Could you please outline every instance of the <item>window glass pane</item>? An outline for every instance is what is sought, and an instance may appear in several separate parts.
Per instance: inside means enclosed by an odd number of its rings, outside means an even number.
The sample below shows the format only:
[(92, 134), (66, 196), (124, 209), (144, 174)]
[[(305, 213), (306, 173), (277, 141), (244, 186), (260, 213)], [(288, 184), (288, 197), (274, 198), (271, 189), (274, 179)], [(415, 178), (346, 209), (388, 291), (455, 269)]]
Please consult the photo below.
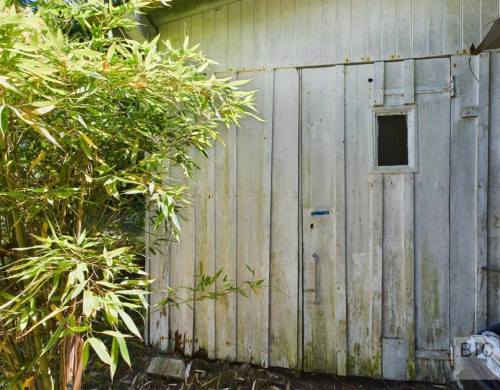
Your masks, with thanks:
[(408, 140), (407, 115), (377, 115), (378, 133), (378, 166), (404, 166), (408, 165)]

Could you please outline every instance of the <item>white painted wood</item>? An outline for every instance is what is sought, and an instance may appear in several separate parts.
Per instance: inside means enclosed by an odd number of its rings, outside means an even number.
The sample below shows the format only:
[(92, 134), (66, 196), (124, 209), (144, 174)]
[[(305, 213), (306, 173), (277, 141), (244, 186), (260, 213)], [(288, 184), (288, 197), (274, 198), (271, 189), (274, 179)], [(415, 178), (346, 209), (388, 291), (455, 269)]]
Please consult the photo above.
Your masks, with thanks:
[(239, 50), (241, 51), (241, 69), (246, 70), (253, 69), (255, 65), (254, 61), (255, 41), (254, 39), (255, 35), (255, 7), (254, 0), (241, 0), (242, 13), (241, 20), (241, 46)]
[(204, 30), (204, 21), (203, 14), (196, 14), (191, 17), (191, 31), (190, 40), (191, 46), (197, 45), (198, 44), (202, 45), (203, 44)]
[(186, 37), (191, 37), (192, 33), (192, 19), (193, 18), (190, 17), (182, 19), (179, 22), (179, 34), (180, 44), (183, 44)]
[(396, 35), (397, 5), (397, 0), (383, 0), (382, 3), (382, 10), (381, 19), (382, 23), (380, 27), (381, 31), (381, 57), (384, 59), (388, 59), (392, 60), (396, 59), (396, 43), (397, 39)]
[[(194, 222), (195, 214), (195, 209), (189, 205), (179, 211), (179, 223), (180, 227), (178, 241), (174, 240), (170, 242), (169, 248), (170, 260), (170, 286), (176, 290), (175, 295), (176, 300), (187, 301), (193, 298), (194, 277), (193, 273), (195, 268), (195, 226)], [(194, 313), (191, 306), (191, 301), (178, 307), (170, 306), (169, 344), (169, 348), (181, 354), (188, 356), (192, 355), (193, 351), (194, 337)], [(172, 170), (172, 182), (177, 184), (190, 185), (190, 181), (184, 174), (180, 167), (174, 167)], [(194, 192), (191, 190), (185, 192), (189, 198), (193, 198)]]
[(461, 52), (461, 34), (462, 30), (461, 19), (461, 10), (460, 3), (455, 0), (444, 0), (444, 24), (443, 29), (444, 39), (444, 43), (443, 52), (451, 54), (457, 54)]
[(372, 98), (372, 106), (382, 106), (384, 103), (384, 89), (385, 81), (384, 83), (385, 74), (384, 69), (385, 65), (384, 62), (378, 62), (374, 64), (374, 76), (373, 81), (370, 85), (370, 88), (374, 88), (370, 91)]
[[(337, 54), (336, 63), (349, 63), (351, 56), (352, 13), (350, 12), (352, 11), (350, 2), (339, 0), (338, 3), (338, 7), (337, 16), (338, 20), (337, 27)], [(364, 23), (361, 20), (360, 23)]]
[(480, 22), (479, 24), (481, 29), (481, 33), (480, 40), (484, 39), (485, 36), (491, 27), (494, 19), (494, 15), (499, 15), (499, 4), (498, 0), (482, 0), (480, 5), (481, 9)]
[(397, 33), (396, 48), (396, 59), (402, 59), (411, 57), (412, 49), (412, 0), (398, 0), (397, 5), (397, 22), (396, 29), (397, 27), (396, 35)]
[[(427, 11), (428, 5), (429, 0), (413, 0), (412, 3), (413, 7), (412, 12), (413, 17), (412, 22), (412, 50), (411, 57), (423, 57), (427, 55), (428, 35), (428, 15)], [(460, 28), (460, 24), (455, 27)], [(456, 6), (460, 6), (455, 2)]]
[[(215, 56), (215, 41), (217, 38), (215, 35), (215, 10), (208, 10), (203, 15), (203, 45), (202, 50), (206, 57), (212, 59), (216, 61), (218, 60)], [(213, 65), (206, 71), (210, 72), (214, 70)]]
[[(498, 172), (500, 172), (500, 127), (493, 124), (500, 123), (500, 91), (494, 87), (490, 91), (490, 105), (489, 114), (490, 118), (489, 139), (489, 172), (488, 195), (488, 268), (495, 270), (500, 270), (500, 195), (500, 180), (498, 180)], [(496, 272), (488, 272), (488, 326), (495, 324), (500, 322), (500, 279), (500, 273)], [(497, 85), (500, 81), (500, 55), (498, 52), (490, 53), (490, 85)]]
[[(204, 158), (200, 153), (196, 154), (196, 161), (200, 169), (197, 175), (196, 196), (196, 219), (195, 223), (196, 229), (196, 261), (194, 271), (195, 281), (198, 286), (201, 274), (213, 276), (216, 272), (215, 247), (215, 234), (216, 230), (215, 221), (215, 206), (214, 202), (215, 184), (215, 150), (211, 148), (208, 152), (208, 158)], [(194, 353), (200, 356), (205, 356), (211, 358), (215, 358), (215, 337), (217, 324), (215, 318), (215, 304), (213, 300), (205, 299), (194, 302)], [(204, 294), (201, 290), (197, 295), (197, 298)], [(213, 285), (207, 291), (214, 291)]]
[[(371, 138), (367, 132), (370, 127), (371, 113), (366, 109), (369, 104), (369, 79), (374, 77), (373, 65), (360, 65), (355, 67), (345, 66), (345, 90), (346, 108), (345, 112), (346, 134), (345, 152), (346, 162), (346, 227), (347, 285), (348, 363), (348, 375), (380, 375), (381, 365), (373, 362), (380, 361), (381, 311), (381, 259), (375, 249), (380, 241), (372, 235), (372, 224), (382, 219), (377, 216), (371, 216), (370, 207), (370, 196), (374, 205), (379, 203), (374, 197), (378, 194), (371, 189), (370, 177), (371, 165)], [(382, 212), (374, 208), (375, 213)]]
[(414, 84), (414, 60), (405, 60), (404, 63), (404, 104), (414, 104), (414, 95), (415, 91)]
[(254, 26), (254, 56), (255, 68), (264, 68), (268, 64), (267, 57), (268, 35), (268, 0), (255, 0), (254, 19), (255, 17)]
[(321, 22), (322, 18), (322, 0), (310, 0), (309, 3), (307, 16), (308, 18), (308, 43), (307, 48), (308, 50), (306, 64), (308, 65), (321, 63), (323, 46), (324, 39), (323, 36), (323, 26)]
[[(254, 119), (248, 119), (242, 122), (242, 129), (238, 130), (237, 165), (237, 277), (239, 285), (247, 280), (264, 279), (264, 286), (269, 284), (270, 215), (271, 187), (272, 99), (266, 99), (272, 95), (272, 72), (260, 72), (238, 73), (238, 79), (253, 79), (245, 88), (258, 90), (256, 104), (259, 114), (268, 122), (261, 122)], [(269, 289), (265, 288), (258, 294), (252, 293), (247, 297), (237, 295), (237, 360), (257, 363), (264, 366), (268, 366)], [(250, 274), (248, 267), (254, 270), (255, 275)]]
[(336, 158), (331, 158), (336, 146), (336, 130), (343, 132), (343, 128), (335, 129), (336, 119), (333, 104), (338, 86), (343, 93), (344, 85), (336, 86), (337, 75), (335, 67), (304, 70), (302, 74), (302, 159), (303, 253), (304, 333), (304, 367), (306, 371), (318, 370), (326, 372), (336, 372), (337, 360), (336, 338), (342, 335), (337, 336), (335, 307), (337, 303), (337, 277), (336, 260), (342, 261), (342, 258), (336, 259), (335, 243), (337, 239), (335, 233), (335, 221), (337, 217), (335, 207), (336, 181), (332, 172), (336, 172)]
[(462, 0), (462, 9), (463, 29), (462, 38), (462, 53), (468, 53), (470, 48), (473, 43), (477, 46), (480, 41), (481, 29), (480, 23), (481, 11), (480, 5), (482, 0)]
[(295, 62), (295, 10), (296, 4), (295, 0), (282, 0), (281, 27), (281, 33), (280, 37), (281, 45), (281, 66), (285, 67), (292, 66)]
[(299, 159), (299, 75), (297, 69), (286, 69), (275, 72), (274, 77), (273, 122), (272, 185), (271, 233), (270, 284), (270, 313), (269, 317), (270, 331), (270, 365), (288, 368), (298, 368), (298, 325), (299, 321), (298, 314), (298, 279), (300, 275), (299, 260)]
[[(418, 350), (449, 350), (449, 269), (450, 264), (449, 251), (449, 165), (450, 153), (449, 149), (450, 129), (450, 93), (419, 94), (416, 96), (419, 150), (419, 171), (415, 176), (415, 265), (416, 341)], [(449, 59), (420, 60), (415, 62), (415, 85), (443, 83), (450, 78)], [(417, 380), (425, 380), (429, 374), (439, 372), (442, 368), (438, 362), (418, 360), (416, 370)], [(435, 379), (443, 380), (444, 376)]]
[[(451, 61), (451, 73), (456, 76), (458, 81), (457, 96), (451, 99), (451, 105), (450, 172), (450, 257), (453, 261), (450, 271), (450, 342), (455, 337), (463, 337), (475, 333), (475, 318), (474, 314), (475, 296), (470, 292), (475, 290), (475, 264), (472, 260), (475, 255), (475, 217), (476, 167), (472, 162), (476, 160), (476, 140), (477, 120), (472, 118), (462, 120), (460, 112), (462, 108), (476, 105), (478, 101), (478, 84), (473, 75), (478, 73), (478, 57), (472, 58), (470, 64), (468, 56), (452, 56)], [(472, 67), (473, 74), (468, 67)]]
[[(294, 53), (294, 64), (301, 66), (307, 65), (308, 47), (309, 42), (308, 33), (308, 1), (296, 0), (295, 7), (295, 33), (294, 40), (295, 44)], [(292, 37), (288, 38), (292, 40)]]
[(337, 47), (337, 24), (330, 21), (337, 19), (337, 13), (338, 7), (337, 0), (323, 0), (322, 13), (323, 36), (322, 63), (325, 64), (332, 64), (336, 63), (337, 55), (336, 49)]
[(366, 57), (366, 21), (368, 17), (366, 13), (367, 9), (366, 0), (352, 0), (351, 5), (352, 10), (351, 17), (352, 18), (351, 25), (352, 37), (350, 58), (350, 62), (364, 62)]
[(345, 242), (346, 229), (345, 202), (345, 70), (344, 66), (340, 65), (335, 67), (335, 99), (334, 103), (335, 113), (335, 167), (334, 186), (335, 190), (334, 203), (335, 218), (334, 227), (334, 232), (336, 239), (335, 255), (336, 263), (336, 275), (335, 326), (337, 361), (336, 373), (343, 376), (347, 375), (347, 318), (346, 295), (346, 265)]
[(444, 0), (433, 0), (428, 2), (428, 48), (427, 55), (432, 56), (438, 55), (443, 52), (444, 36), (443, 32), (444, 18)]
[(476, 294), (475, 316), (476, 314), (475, 323), (476, 333), (486, 328), (487, 320), (487, 273), (485, 269), (487, 268), (487, 255), (488, 245), (487, 240), (488, 218), (487, 199), (488, 201), (488, 147), (489, 125), (489, 117), (490, 61), (489, 53), (481, 53), (479, 57), (479, 89), (478, 93), (479, 103), (479, 111), (477, 133), (476, 182), (476, 193), (475, 240), (476, 244), (475, 253), (476, 277), (475, 296)]
[[(223, 278), (227, 276), (227, 281), (236, 283), (237, 275), (237, 257), (236, 253), (237, 245), (236, 184), (237, 161), (236, 154), (237, 150), (236, 129), (233, 127), (229, 130), (224, 127), (219, 130), (222, 142), (216, 144), (215, 173), (215, 211), (216, 233), (215, 237), (216, 253), (216, 270), (223, 269), (221, 278), (216, 285), (217, 289), (221, 289), (225, 283)], [(231, 294), (215, 301), (215, 337), (217, 358), (232, 361), (236, 359), (237, 322), (236, 299), (235, 294)]]
[(168, 23), (166, 27), (166, 33), (167, 39), (169, 39), (171, 43), (174, 48), (178, 48), (181, 43), (180, 32), (180, 22), (178, 21), (174, 21), (169, 23)]
[(367, 26), (366, 47), (366, 61), (379, 61), (381, 58), (381, 40), (380, 27), (383, 23), (381, 18), (382, 16), (382, 0), (371, 0), (367, 1), (367, 5), (366, 22)]
[(215, 10), (214, 23), (214, 35), (216, 38), (214, 41), (214, 47), (213, 58), (217, 58), (218, 65), (214, 66), (214, 72), (222, 72), (227, 70), (230, 66), (228, 60), (229, 55), (228, 51), (229, 43), (229, 31), (228, 27), (229, 23), (228, 18), (228, 5), (222, 7)]
[(281, 64), (281, 56), (282, 52), (281, 47), (282, 35), (281, 28), (282, 8), (281, 2), (269, 1), (267, 5), (268, 7), (267, 13), (268, 13), (267, 23), (268, 23), (267, 29), (268, 33), (267, 55), (267, 62), (270, 68), (278, 68)]
[(228, 5), (229, 9), (228, 22), (228, 34), (229, 38), (228, 47), (228, 68), (229, 72), (233, 72), (241, 67), (241, 47), (242, 33), (241, 26), (242, 8), (241, 2), (235, 2)]

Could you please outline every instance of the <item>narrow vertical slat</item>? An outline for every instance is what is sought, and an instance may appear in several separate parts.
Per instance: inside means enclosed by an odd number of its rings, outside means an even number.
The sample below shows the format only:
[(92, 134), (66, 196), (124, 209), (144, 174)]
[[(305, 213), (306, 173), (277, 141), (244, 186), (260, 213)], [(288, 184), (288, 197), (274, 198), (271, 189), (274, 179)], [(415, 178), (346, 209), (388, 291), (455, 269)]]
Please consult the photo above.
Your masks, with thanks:
[(381, 376), (381, 369), (382, 365), (381, 356), (381, 337), (383, 333), (383, 324), (382, 320), (383, 300), (382, 292), (383, 284), (383, 260), (382, 256), (383, 248), (383, 174), (371, 174), (369, 177), (369, 199), (370, 241), (371, 249), (370, 258), (371, 296), (371, 300), (369, 344), (368, 349), (370, 355), (364, 356), (370, 363), (368, 368), (357, 367), (358, 371), (361, 375)]
[(214, 32), (215, 36), (214, 45), (213, 59), (219, 64), (214, 67), (214, 72), (224, 72), (228, 70), (229, 65), (228, 60), (229, 34), (228, 27), (229, 23), (228, 18), (228, 6), (226, 5), (215, 10), (214, 23)]
[[(180, 211), (179, 226), (179, 240), (171, 242), (169, 247), (170, 257), (170, 286), (176, 290), (176, 298), (182, 301), (186, 301), (193, 298), (192, 288), (194, 287), (194, 281), (193, 272), (195, 265), (195, 209), (190, 205)], [(186, 303), (178, 307), (170, 306), (170, 320), (169, 345), (171, 349), (186, 356), (191, 356), (193, 352), (194, 331), (193, 327), (194, 321), (194, 315), (193, 311)], [(179, 167), (172, 168), (172, 182), (177, 185), (190, 185), (189, 181)], [(186, 193), (189, 198), (195, 195), (190, 191)]]
[(198, 49), (202, 50), (203, 39), (204, 31), (204, 21), (203, 14), (199, 13), (200, 14), (196, 14), (191, 17), (192, 21), (191, 22), (191, 34), (190, 38), (191, 46), (193, 46), (197, 44), (200, 44), (200, 48)]
[(428, 17), (429, 19), (428, 24), (429, 28), (428, 39), (428, 51), (427, 55), (432, 56), (438, 55), (443, 53), (443, 46), (444, 42), (443, 38), (444, 30), (443, 32), (444, 10), (444, 0), (433, 0), (429, 2)]
[(403, 258), (404, 270), (405, 300), (404, 319), (405, 324), (404, 329), (404, 338), (407, 344), (407, 361), (406, 380), (412, 381), (416, 380), (415, 371), (415, 317), (414, 319), (415, 309), (414, 299), (415, 293), (415, 285), (414, 280), (415, 276), (414, 257), (415, 252), (414, 249), (414, 173), (406, 173), (404, 177), (404, 242), (403, 246), (404, 252), (404, 260)]
[(299, 78), (297, 69), (286, 69), (275, 72), (274, 85), (274, 94), (272, 180), (271, 261), (270, 296), (270, 365), (288, 368), (297, 368), (298, 364), (298, 278), (300, 274), (299, 263), (298, 231), (299, 215), (298, 203), (299, 181), (299, 126)]
[(404, 104), (413, 104), (415, 99), (414, 98), (415, 89), (414, 86), (414, 60), (405, 60), (404, 63)]
[(476, 174), (475, 167), (471, 162), (476, 160), (476, 140), (477, 118), (461, 118), (462, 108), (475, 106), (478, 102), (478, 84), (474, 76), (478, 71), (478, 57), (473, 57), (469, 65), (469, 57), (459, 55), (451, 57), (451, 71), (458, 81), (457, 96), (451, 99), (450, 175), (450, 257), (453, 261), (450, 271), (450, 342), (455, 337), (464, 337), (475, 333), (475, 296), (469, 292), (475, 290), (475, 264), (472, 260), (475, 255), (475, 197), (476, 187), (475, 178)]
[(294, 65), (302, 66), (307, 64), (308, 46), (309, 41), (308, 38), (308, 1), (296, 0), (295, 9), (296, 7), (295, 20), (295, 38), (294, 36), (295, 43), (294, 54), (295, 52), (294, 61)]
[(241, 19), (242, 15), (241, 2), (240, 1), (229, 4), (229, 11), (228, 19), (229, 17), (228, 33), (229, 37), (228, 48), (228, 70), (232, 72), (241, 68), (242, 64), (241, 62), (242, 28), (242, 21)]
[[(207, 159), (198, 154), (196, 160), (197, 163), (200, 167), (197, 177), (196, 197), (196, 262), (194, 271), (196, 278), (196, 283), (199, 283), (201, 273), (212, 276), (216, 274), (215, 244), (216, 231), (215, 222), (215, 206), (214, 202), (215, 184), (215, 175), (214, 171), (215, 159), (215, 148), (209, 148)], [(211, 358), (215, 358), (215, 331), (216, 327), (215, 316), (215, 304), (213, 300), (207, 299), (194, 302), (194, 326), (195, 330), (194, 349), (194, 353)], [(208, 291), (214, 291), (214, 287), (210, 286)]]
[(468, 53), (471, 46), (474, 43), (477, 47), (480, 42), (480, 33), (481, 29), (480, 22), (480, 0), (462, 0), (463, 12), (463, 27), (462, 53)]
[(396, 58), (399, 59), (409, 58), (412, 52), (411, 48), (412, 42), (412, 0), (398, 0), (397, 5), (397, 33), (396, 52)]
[(445, 53), (451, 54), (460, 53), (462, 48), (461, 35), (461, 23), (460, 2), (457, 2), (457, 0), (445, 0), (444, 3), (444, 47), (443, 49)]
[(427, 51), (426, 49), (427, 43), (427, 39), (428, 27), (426, 22), (427, 20), (427, 2), (430, 0), (412, 0), (412, 13), (413, 17), (412, 22), (412, 32), (413, 30), (412, 39), (412, 47), (413, 51), (412, 53), (412, 57), (419, 57), (426, 56)]
[(380, 27), (381, 31), (381, 59), (386, 60), (394, 60), (396, 55), (396, 36), (397, 16), (396, 9), (397, 0), (384, 0), (382, 3), (382, 13), (381, 17), (382, 23)]
[(476, 202), (476, 246), (475, 250), (476, 278), (476, 286), (475, 290), (476, 300), (476, 317), (475, 321), (476, 333), (486, 328), (487, 310), (487, 273), (485, 269), (487, 268), (487, 245), (488, 211), (487, 207), (488, 191), (488, 146), (489, 124), (489, 100), (490, 74), (489, 66), (490, 58), (489, 53), (481, 53), (479, 60), (479, 89), (478, 94), (479, 102), (477, 137), (477, 149), (476, 172), (477, 183)]
[(306, 63), (308, 65), (321, 63), (323, 42), (323, 26), (321, 22), (322, 4), (322, 0), (310, 0), (307, 16), (308, 18), (308, 49)]
[(367, 2), (366, 23), (367, 27), (367, 31), (366, 44), (367, 48), (366, 59), (368, 61), (380, 61), (382, 57), (381, 56), (381, 34), (380, 27), (383, 22), (381, 18), (382, 12), (382, 0), (371, 0)]
[(283, 67), (291, 66), (296, 63), (294, 58), (295, 45), (295, 14), (296, 0), (282, 0), (281, 30), (281, 63)]
[(327, 64), (333, 64), (336, 62), (337, 54), (337, 24), (332, 22), (333, 20), (337, 20), (337, 13), (338, 7), (337, 0), (323, 0), (322, 16), (323, 34), (324, 40), (322, 53), (323, 57), (322, 59), (322, 63)]
[[(246, 72), (237, 74), (239, 79), (253, 79), (244, 88), (257, 91), (256, 106), (260, 116), (268, 122), (261, 122), (254, 119), (247, 119), (241, 122), (242, 128), (238, 132), (237, 163), (237, 256), (238, 262), (237, 275), (238, 283), (254, 279), (264, 279), (264, 285), (269, 284), (270, 212), (271, 182), (272, 104), (272, 72)], [(268, 338), (269, 290), (265, 288), (258, 295), (250, 291), (249, 297), (237, 296), (237, 361), (252, 362), (265, 366), (268, 364)], [(254, 276), (247, 267), (253, 268)]]
[(351, 5), (349, 1), (340, 1), (338, 3), (337, 24), (337, 56), (336, 63), (349, 63), (351, 56), (351, 39), (352, 25), (351, 27), (352, 20)]
[(282, 37), (281, 24), (282, 12), (281, 5), (281, 1), (269, 1), (267, 15), (268, 13), (267, 24), (268, 33), (267, 52), (267, 66), (271, 68), (278, 68), (281, 64), (282, 53), (281, 46)]
[[(488, 268), (496, 270), (500, 270), (500, 195), (500, 180), (498, 180), (498, 172), (500, 172), (500, 126), (495, 126), (494, 124), (500, 123), (500, 91), (496, 88), (492, 88), (490, 98), (490, 108), (489, 115), (490, 119), (489, 140), (489, 157), (488, 210)], [(500, 312), (498, 309), (500, 306), (500, 273), (494, 272), (488, 273), (488, 327), (500, 322)], [(497, 85), (500, 81), (500, 52), (494, 52), (490, 54), (490, 85)]]
[(268, 0), (254, 0), (255, 4), (255, 12), (254, 19), (255, 31), (254, 54), (255, 68), (261, 69), (265, 68), (268, 63), (267, 60), (268, 32)]
[(166, 27), (166, 34), (168, 39), (171, 43), (174, 48), (178, 48), (181, 41), (180, 36), (180, 22), (178, 21), (175, 21), (168, 23)]
[(351, 7), (352, 7), (351, 20), (352, 37), (350, 59), (351, 62), (363, 62), (366, 58), (366, 24), (368, 16), (366, 13), (366, 0), (352, 0)]
[(335, 66), (335, 127), (336, 129), (334, 138), (335, 146), (335, 160), (334, 183), (335, 192), (334, 201), (334, 208), (336, 217), (334, 224), (334, 235), (336, 242), (335, 250), (336, 268), (335, 326), (337, 361), (336, 374), (343, 376), (347, 375), (347, 318), (346, 295), (346, 276), (345, 239), (346, 231), (345, 200), (345, 69), (343, 65)]
[(374, 73), (373, 86), (371, 92), (371, 104), (374, 106), (383, 106), (384, 102), (384, 87), (385, 71), (384, 73), (385, 66), (384, 62), (376, 62), (374, 65)]
[(254, 0), (242, 0), (241, 3), (242, 8), (241, 25), (241, 32), (242, 36), (241, 45), (241, 68), (249, 70), (254, 68), (254, 59), (255, 43), (254, 36), (255, 38), (254, 4)]
[[(179, 42), (182, 46), (186, 37), (190, 37), (188, 38), (191, 39), (192, 19), (191, 16), (187, 18), (181, 19), (179, 23)], [(190, 42), (192, 46), (192, 42), (190, 41)]]
[[(217, 143), (216, 148), (215, 175), (215, 211), (216, 233), (215, 237), (216, 249), (216, 266), (217, 270), (223, 269), (222, 274), (230, 281), (236, 281), (237, 276), (236, 235), (237, 231), (236, 200), (236, 173), (237, 165), (236, 154), (237, 144), (235, 126), (229, 130), (224, 127), (220, 129), (220, 136), (223, 143)], [(237, 320), (236, 315), (236, 297), (233, 293), (219, 299), (215, 302), (216, 318), (215, 334), (217, 358), (232, 361), (236, 359)], [(224, 283), (221, 278), (217, 282), (217, 289), (221, 288)]]
[[(215, 52), (215, 42), (216, 38), (214, 34), (215, 16), (215, 10), (210, 10), (203, 13), (203, 52), (207, 58), (211, 59), (216, 60), (214, 56)], [(212, 68), (208, 70), (215, 70)]]

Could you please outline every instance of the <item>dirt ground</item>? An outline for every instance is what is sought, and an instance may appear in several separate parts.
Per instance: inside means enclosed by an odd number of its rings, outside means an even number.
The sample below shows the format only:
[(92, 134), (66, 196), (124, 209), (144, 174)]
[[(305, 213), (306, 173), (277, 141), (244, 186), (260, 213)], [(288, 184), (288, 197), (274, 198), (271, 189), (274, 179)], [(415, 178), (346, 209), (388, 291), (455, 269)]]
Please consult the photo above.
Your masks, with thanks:
[(120, 365), (115, 376), (113, 383), (109, 382), (109, 375), (103, 367), (86, 373), (84, 379), (84, 390), (207, 390), (211, 389), (216, 390), (376, 390), (381, 389), (408, 390), (441, 389), (454, 390), (458, 388), (452, 384), (445, 385), (414, 382), (388, 381), (358, 377), (339, 377), (332, 375), (302, 373), (299, 377), (290, 370), (278, 369), (265, 369), (247, 364), (237, 364), (220, 361), (208, 361), (200, 359), (185, 359), (187, 364), (191, 363), (188, 377), (186, 381), (176, 381), (149, 375), (146, 372), (150, 361), (154, 354), (151, 350), (143, 349), (135, 350), (133, 358), (133, 371), (127, 365)]

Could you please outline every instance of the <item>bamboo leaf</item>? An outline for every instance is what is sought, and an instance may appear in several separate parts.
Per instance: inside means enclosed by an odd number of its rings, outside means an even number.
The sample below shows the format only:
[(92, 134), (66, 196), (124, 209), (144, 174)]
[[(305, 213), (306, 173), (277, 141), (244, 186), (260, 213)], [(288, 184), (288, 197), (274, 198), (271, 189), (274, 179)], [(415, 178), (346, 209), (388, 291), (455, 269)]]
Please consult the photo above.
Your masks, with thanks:
[(132, 319), (127, 313), (122, 310), (117, 310), (119, 315), (122, 319), (129, 330), (140, 339), (142, 340), (141, 334), (140, 333), (137, 327)]
[(39, 155), (31, 164), (28, 170), (28, 172), (30, 172), (45, 158), (47, 154), (46, 151), (42, 151)]
[(93, 337), (92, 337), (87, 339), (87, 340), (90, 344), (102, 362), (111, 366), (112, 364), (112, 360), (105, 345), (104, 344), (101, 340)]

